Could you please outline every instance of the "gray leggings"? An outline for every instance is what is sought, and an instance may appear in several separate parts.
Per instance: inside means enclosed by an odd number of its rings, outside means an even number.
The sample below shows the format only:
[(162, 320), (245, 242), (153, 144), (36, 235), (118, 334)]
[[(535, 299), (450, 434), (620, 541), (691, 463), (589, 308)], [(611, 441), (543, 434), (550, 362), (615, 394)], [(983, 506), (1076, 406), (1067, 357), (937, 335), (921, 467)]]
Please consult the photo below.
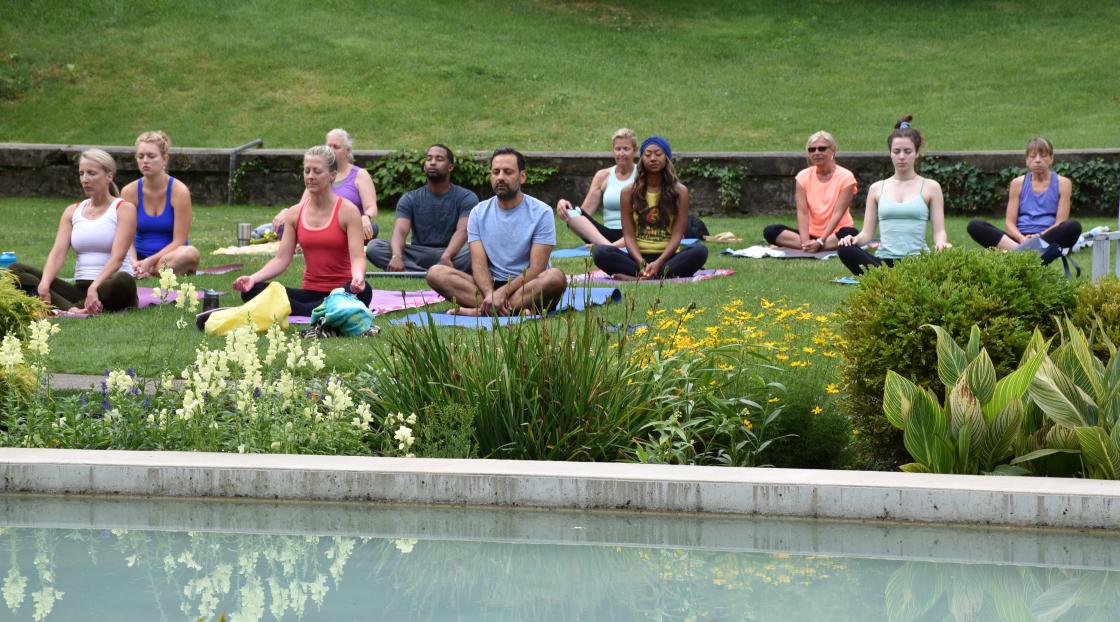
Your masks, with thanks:
[[(117, 311), (138, 306), (136, 281), (133, 276), (123, 272), (117, 272), (103, 281), (98, 288), (98, 296), (105, 311)], [(80, 308), (84, 306), (91, 280), (78, 280), (72, 283), (57, 278), (50, 284), (51, 304), (59, 309), (68, 310), (75, 307)], [(38, 288), (43, 276), (42, 271), (26, 264), (14, 263), (9, 268), (19, 279), (21, 289), (32, 296), (37, 297)]]

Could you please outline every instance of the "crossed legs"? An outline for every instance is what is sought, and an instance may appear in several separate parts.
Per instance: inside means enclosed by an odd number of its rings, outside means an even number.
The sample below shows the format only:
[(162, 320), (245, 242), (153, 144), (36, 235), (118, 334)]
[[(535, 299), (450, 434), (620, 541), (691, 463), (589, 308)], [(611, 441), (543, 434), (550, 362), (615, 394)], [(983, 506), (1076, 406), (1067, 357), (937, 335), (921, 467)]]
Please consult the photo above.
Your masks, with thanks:
[[(560, 299), (566, 287), (566, 277), (560, 269), (549, 268), (533, 279), (526, 281), (507, 301), (507, 309), (496, 313), (498, 315), (515, 315), (527, 311), (539, 311), (552, 308)], [(443, 265), (436, 265), (428, 269), (427, 278), (428, 285), (447, 299), (459, 305), (457, 313), (465, 315), (479, 315), (481, 311), (480, 307), (484, 297), (471, 275)], [(507, 283), (495, 283), (496, 291)]]

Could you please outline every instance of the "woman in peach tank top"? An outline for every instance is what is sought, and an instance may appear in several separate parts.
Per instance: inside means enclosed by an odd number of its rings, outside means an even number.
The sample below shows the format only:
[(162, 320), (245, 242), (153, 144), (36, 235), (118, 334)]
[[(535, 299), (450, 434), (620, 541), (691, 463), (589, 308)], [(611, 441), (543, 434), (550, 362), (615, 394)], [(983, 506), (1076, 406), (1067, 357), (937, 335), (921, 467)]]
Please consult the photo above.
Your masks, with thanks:
[(849, 170), (835, 163), (836, 143), (830, 132), (818, 131), (809, 138), (806, 145), (808, 159), (811, 165), (796, 175), (795, 192), (798, 228), (794, 229), (782, 224), (769, 225), (764, 229), (763, 236), (770, 245), (812, 252), (836, 250), (839, 238), (857, 234), (850, 211), (850, 205), (857, 191), (856, 177)]

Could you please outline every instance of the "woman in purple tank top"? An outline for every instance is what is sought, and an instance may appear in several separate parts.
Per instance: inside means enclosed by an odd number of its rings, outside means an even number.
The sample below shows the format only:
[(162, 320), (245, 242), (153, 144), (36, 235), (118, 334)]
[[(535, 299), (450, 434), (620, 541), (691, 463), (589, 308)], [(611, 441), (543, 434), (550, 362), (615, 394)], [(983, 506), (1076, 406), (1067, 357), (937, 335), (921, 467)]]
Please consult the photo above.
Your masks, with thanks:
[(1081, 234), (1081, 226), (1078, 221), (1069, 219), (1072, 182), (1067, 178), (1051, 171), (1053, 160), (1053, 147), (1047, 139), (1036, 136), (1028, 142), (1026, 153), (1027, 173), (1014, 179), (1010, 185), (1005, 221), (1006, 232), (989, 223), (977, 219), (969, 223), (968, 232), (975, 241), (985, 247), (1014, 250), (1032, 238), (1040, 238), (1047, 244), (1055, 244), (1062, 248), (1072, 248)]
[[(353, 140), (347, 131), (337, 127), (326, 134), (326, 145), (335, 152), (338, 168), (331, 188), (337, 195), (349, 200), (361, 210), (364, 236), (366, 242), (378, 236), (376, 193), (375, 186), (369, 173), (363, 168), (353, 164)], [(285, 221), (286, 208), (277, 214), (273, 221), (273, 229), (278, 231)], [(303, 199), (307, 199), (306, 192)]]

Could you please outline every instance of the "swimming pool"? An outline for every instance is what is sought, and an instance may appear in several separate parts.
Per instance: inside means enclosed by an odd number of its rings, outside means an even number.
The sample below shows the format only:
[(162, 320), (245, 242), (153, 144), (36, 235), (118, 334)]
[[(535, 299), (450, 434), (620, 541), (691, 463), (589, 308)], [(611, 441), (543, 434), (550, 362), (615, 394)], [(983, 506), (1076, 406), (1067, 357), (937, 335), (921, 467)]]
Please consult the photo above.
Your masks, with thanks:
[(234, 620), (743, 620), (807, 620), (1078, 619), (1109, 619), (1120, 607), (1120, 536), (1116, 532), (960, 527), (648, 513), (524, 510), (343, 503), (287, 503), (248, 501), (0, 495), (0, 568), (4, 601), (0, 620), (192, 620), (225, 612)]

